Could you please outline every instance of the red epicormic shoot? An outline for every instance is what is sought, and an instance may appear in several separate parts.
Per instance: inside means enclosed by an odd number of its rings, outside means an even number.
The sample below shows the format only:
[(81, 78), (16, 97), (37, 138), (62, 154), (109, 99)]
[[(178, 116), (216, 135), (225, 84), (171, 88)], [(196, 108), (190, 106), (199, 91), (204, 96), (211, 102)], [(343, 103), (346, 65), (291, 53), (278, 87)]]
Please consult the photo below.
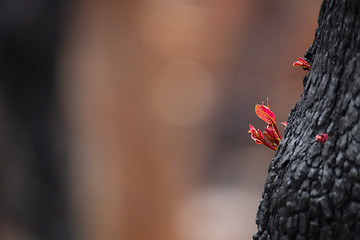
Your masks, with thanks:
[(322, 133), (320, 135), (316, 135), (316, 137), (315, 137), (317, 142), (322, 143), (324, 144), (325, 142), (328, 138), (328, 134)]
[[(276, 117), (275, 115), (270, 109), (268, 101), (267, 102), (267, 106), (265, 106), (263, 102), (262, 105), (257, 104), (255, 107), (255, 112), (257, 116), (268, 124), (264, 132), (260, 132), (262, 131), (260, 129), (256, 130), (250, 123), (249, 125), (249, 129), (248, 133), (251, 133), (251, 137), (255, 142), (255, 143), (264, 145), (275, 151), (277, 150), (279, 145), (282, 138), (277, 128), (276, 123)], [(285, 122), (284, 122), (280, 124), (282, 124), (286, 127), (287, 123)]]
[(294, 61), (293, 66), (299, 66), (303, 68), (305, 70), (310, 70), (311, 66), (306, 60), (303, 59), (305, 58), (300, 57), (299, 56), (298, 61), (295, 62)]

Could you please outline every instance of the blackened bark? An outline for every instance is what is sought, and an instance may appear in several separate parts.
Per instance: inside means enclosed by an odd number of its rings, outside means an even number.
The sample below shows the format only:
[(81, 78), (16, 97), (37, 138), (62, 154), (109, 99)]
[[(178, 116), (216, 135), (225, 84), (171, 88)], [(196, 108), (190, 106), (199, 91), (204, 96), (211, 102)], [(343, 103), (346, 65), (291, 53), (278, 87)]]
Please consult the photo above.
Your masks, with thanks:
[[(269, 173), (258, 212), (256, 222), (259, 228), (253, 239), (360, 239), (360, 123), (359, 119), (360, 97), (360, 0), (324, 0), (321, 7), (314, 43), (305, 54), (305, 58), (311, 63), (312, 68), (304, 79), (304, 92), (301, 99), (291, 111), (285, 135), (276, 154), (269, 167)], [(321, 133), (326, 133), (330, 136), (324, 144), (315, 141), (315, 136)]]

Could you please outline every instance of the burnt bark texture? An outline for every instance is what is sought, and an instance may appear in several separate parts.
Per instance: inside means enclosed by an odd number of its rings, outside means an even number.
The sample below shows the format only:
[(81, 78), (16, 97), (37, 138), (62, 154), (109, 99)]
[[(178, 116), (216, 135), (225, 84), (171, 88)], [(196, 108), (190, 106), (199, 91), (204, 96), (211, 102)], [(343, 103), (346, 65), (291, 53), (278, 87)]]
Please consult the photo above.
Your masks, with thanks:
[[(321, 6), (315, 38), (312, 46), (307, 50), (305, 57), (311, 65), (311, 69), (304, 79), (304, 91), (301, 99), (291, 111), (289, 116), (287, 129), (275, 157), (270, 164), (263, 194), (256, 220), (259, 229), (252, 238), (257, 239), (347, 239), (360, 239), (360, 123), (359, 119), (360, 95), (360, 0), (324, 0)], [(324, 144), (316, 141), (314, 136), (325, 132), (329, 137)]]

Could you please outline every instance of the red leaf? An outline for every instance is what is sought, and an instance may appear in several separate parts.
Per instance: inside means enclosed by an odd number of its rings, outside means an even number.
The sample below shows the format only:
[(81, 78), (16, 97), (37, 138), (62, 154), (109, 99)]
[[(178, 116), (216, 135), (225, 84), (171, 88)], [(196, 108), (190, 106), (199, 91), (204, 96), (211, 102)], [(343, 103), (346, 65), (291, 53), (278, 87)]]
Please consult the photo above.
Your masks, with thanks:
[(303, 68), (304, 70), (308, 70), (312, 67), (311, 66), (307, 61), (300, 57), (299, 56), (298, 61), (294, 62), (293, 65), (294, 66), (299, 66)]
[(255, 107), (255, 112), (257, 116), (268, 124), (273, 125), (271, 126), (276, 126), (276, 118), (274, 113), (266, 106), (257, 104)]

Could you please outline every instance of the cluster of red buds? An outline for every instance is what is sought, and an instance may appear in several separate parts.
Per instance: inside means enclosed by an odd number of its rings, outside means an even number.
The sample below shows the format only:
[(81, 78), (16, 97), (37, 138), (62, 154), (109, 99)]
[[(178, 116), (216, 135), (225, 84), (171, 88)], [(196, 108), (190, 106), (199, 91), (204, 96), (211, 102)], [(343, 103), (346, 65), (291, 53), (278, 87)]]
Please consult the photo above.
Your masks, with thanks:
[[(257, 104), (255, 107), (255, 112), (258, 117), (267, 123), (267, 127), (266, 127), (264, 132), (260, 132), (262, 131), (260, 129), (256, 130), (250, 123), (249, 125), (249, 129), (248, 133), (251, 133), (251, 137), (255, 142), (255, 143), (264, 145), (275, 151), (277, 150), (280, 142), (282, 138), (280, 134), (276, 125), (276, 117), (275, 115), (270, 109), (268, 101), (267, 102), (267, 106), (265, 106), (263, 102), (262, 105)], [(287, 123), (283, 122), (282, 124), (286, 127)]]
[(328, 134), (322, 133), (320, 135), (316, 135), (316, 137), (315, 137), (317, 142), (322, 143), (324, 144), (328, 137)]
[(300, 57), (299, 56), (298, 61), (295, 62), (294, 61), (293, 66), (299, 66), (303, 68), (305, 70), (310, 70), (311, 66), (306, 60), (303, 59), (305, 58)]
[[(266, 107), (263, 102), (262, 105), (257, 104), (255, 107), (255, 112), (258, 117), (267, 123), (267, 126), (263, 132), (259, 129), (256, 130), (250, 123), (249, 125), (249, 129), (248, 133), (251, 133), (251, 137), (255, 142), (255, 143), (264, 145), (275, 151), (277, 150), (279, 145), (282, 138), (277, 128), (276, 123), (276, 118), (274, 113), (270, 109), (268, 101)], [(305, 59), (299, 56), (298, 61), (293, 63), (293, 66), (299, 66), (306, 70), (310, 70), (311, 66)], [(328, 138), (328, 134), (324, 133), (315, 136), (317, 142), (324, 144)], [(285, 122), (280, 123), (286, 127), (287, 123)]]

